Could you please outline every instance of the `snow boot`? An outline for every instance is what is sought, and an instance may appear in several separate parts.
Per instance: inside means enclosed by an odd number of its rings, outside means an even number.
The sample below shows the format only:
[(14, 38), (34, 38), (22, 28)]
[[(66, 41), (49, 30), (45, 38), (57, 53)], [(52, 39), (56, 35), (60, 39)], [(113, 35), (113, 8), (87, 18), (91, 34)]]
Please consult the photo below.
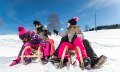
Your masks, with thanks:
[(50, 59), (50, 63), (51, 61), (53, 65), (55, 65), (59, 63), (60, 61), (59, 57), (58, 59), (57, 56), (54, 56), (54, 57)]
[(19, 63), (20, 63), (21, 57), (17, 57), (17, 58), (18, 59), (14, 60), (13, 61), (10, 65), (11, 66), (13, 66)]
[(41, 62), (42, 60), (42, 64), (47, 64), (48, 62), (49, 57), (45, 57), (43, 58), (42, 58)]
[(93, 61), (96, 62), (91, 66), (93, 69), (97, 69), (106, 62), (107, 58), (106, 56), (102, 55), (100, 57)]
[(26, 58), (28, 57), (24, 58), (24, 64), (26, 65), (30, 63), (31, 63), (32, 59), (31, 61), (31, 58)]
[(66, 66), (67, 66), (68, 60), (68, 58), (64, 58), (64, 61), (60, 61), (62, 60), (61, 59), (57, 59), (60, 60), (59, 64), (58, 64), (57, 68), (61, 68), (60, 69)]
[[(91, 70), (91, 62), (90, 58), (86, 57), (88, 58), (85, 58), (83, 59), (84, 65), (84, 69)], [(83, 67), (81, 65), (82, 69), (83, 69)]]

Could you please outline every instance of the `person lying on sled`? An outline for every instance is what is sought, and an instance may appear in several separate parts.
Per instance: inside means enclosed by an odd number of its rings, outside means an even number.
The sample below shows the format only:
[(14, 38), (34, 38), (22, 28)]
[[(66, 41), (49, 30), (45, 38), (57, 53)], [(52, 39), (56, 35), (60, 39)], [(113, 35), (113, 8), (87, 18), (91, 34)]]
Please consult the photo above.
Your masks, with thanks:
[[(95, 69), (95, 68), (98, 68), (103, 65), (106, 61), (107, 60), (107, 57), (105, 55), (101, 55), (99, 58), (93, 49), (92, 49), (92, 47), (91, 47), (89, 40), (86, 39), (84, 39), (84, 36), (82, 32), (81, 33), (80, 35), (82, 39), (82, 41), (87, 53), (87, 54), (91, 61), (91, 68), (94, 68)], [(55, 51), (54, 53), (54, 57), (55, 57), (54, 60), (57, 61), (57, 58), (56, 57), (58, 56), (58, 50), (60, 46), (63, 42), (69, 42), (68, 36), (64, 36), (62, 37), (59, 45)], [(60, 34), (58, 33), (59, 31), (56, 31), (56, 30), (53, 31), (57, 34)], [(75, 34), (73, 38), (75, 38), (76, 36)], [(97, 67), (96, 67), (97, 64)], [(57, 32), (57, 33), (56, 32)]]
[[(19, 27), (18, 28), (19, 33), (19, 37), (23, 42), (23, 44), (21, 49), (17, 57), (17, 59), (13, 60), (13, 62), (9, 65), (11, 66), (15, 65), (19, 63), (20, 63), (21, 59), (22, 51), (23, 53), (24, 48), (28, 47), (30, 48), (27, 48), (25, 52), (24, 51), (24, 55), (31, 55), (31, 53), (32, 49), (37, 50), (40, 45), (42, 47), (41, 51), (43, 52), (43, 56), (42, 60), (45, 62), (47, 62), (47, 58), (49, 57), (50, 53), (49, 54), (50, 46), (49, 42), (45, 41), (41, 36), (37, 34), (32, 31), (29, 31), (25, 30), (25, 28), (21, 26)], [(26, 64), (30, 63), (31, 62), (31, 58), (27, 57), (24, 59)]]

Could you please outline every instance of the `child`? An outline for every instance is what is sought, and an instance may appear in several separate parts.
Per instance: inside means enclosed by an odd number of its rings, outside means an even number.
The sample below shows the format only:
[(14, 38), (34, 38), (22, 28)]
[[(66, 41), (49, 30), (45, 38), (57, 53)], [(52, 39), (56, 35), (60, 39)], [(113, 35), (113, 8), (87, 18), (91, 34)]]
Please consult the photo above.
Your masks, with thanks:
[(48, 35), (51, 35), (51, 33), (48, 29), (47, 31), (47, 27), (46, 29), (39, 21), (33, 21), (33, 23), (36, 29), (35, 28), (35, 32), (44, 38), (44, 40), (48, 41), (50, 43), (51, 47), (50, 52), (50, 56), (52, 56), (55, 50), (54, 44), (54, 40), (49, 38)]
[[(82, 38), (78, 35), (82, 33), (81, 32), (79, 28), (79, 26), (76, 26), (77, 22), (77, 19), (75, 18), (72, 19), (71, 18), (68, 22), (68, 30), (65, 34), (65, 36), (69, 37), (68, 38), (68, 42), (65, 42), (61, 43), (58, 49), (58, 58), (60, 58), (61, 59), (63, 52), (66, 46), (67, 46), (68, 50), (75, 50), (76, 52), (76, 57), (79, 62), (80, 62), (81, 59), (79, 54), (78, 47), (81, 51), (81, 52), (83, 59), (85, 68), (89, 69), (88, 68), (90, 69), (90, 60), (86, 52), (86, 50), (82, 42)], [(76, 37), (73, 36), (77, 35), (76, 36)]]
[[(79, 36), (81, 36), (83, 40), (82, 41), (87, 53), (87, 54), (91, 61), (91, 68), (95, 68), (93, 69), (98, 68), (106, 62), (107, 57), (103, 55), (102, 54), (99, 58), (92, 48), (89, 41), (86, 39), (84, 39), (84, 37), (83, 33), (80, 33)], [(54, 57), (55, 57), (53, 61), (57, 61), (56, 55), (57, 56), (58, 56), (58, 52), (60, 45), (64, 42), (69, 42), (68, 36), (63, 36), (61, 39), (59, 46), (57, 48), (54, 53)], [(74, 35), (74, 39), (76, 36), (77, 35)], [(58, 32), (57, 30), (56, 32)], [(97, 68), (96, 66), (97, 64)], [(99, 64), (99, 65), (98, 66), (98, 64)]]
[[(14, 61), (9, 65), (11, 66), (15, 65), (19, 63), (20, 63), (21, 59), (21, 56), (23, 51), (26, 47), (30, 47), (28, 48), (27, 49), (24, 54), (25, 55), (31, 55), (31, 51), (33, 51), (31, 49), (37, 50), (39, 46), (42, 46), (43, 57), (43, 61), (47, 61), (47, 57), (50, 55), (49, 50), (50, 50), (50, 46), (49, 42), (48, 42), (43, 39), (37, 34), (32, 31), (29, 31), (25, 30), (25, 28), (21, 26), (19, 27), (18, 28), (19, 34), (19, 38), (23, 41), (23, 45), (16, 60), (12, 60)], [(28, 57), (28, 59), (26, 56), (25, 60), (26, 64), (31, 62), (31, 58)]]

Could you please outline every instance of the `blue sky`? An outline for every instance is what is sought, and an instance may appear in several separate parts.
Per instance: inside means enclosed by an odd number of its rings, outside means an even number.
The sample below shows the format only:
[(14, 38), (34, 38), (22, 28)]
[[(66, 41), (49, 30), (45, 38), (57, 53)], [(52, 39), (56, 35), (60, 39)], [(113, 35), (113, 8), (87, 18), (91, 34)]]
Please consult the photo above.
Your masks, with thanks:
[(55, 13), (57, 14), (62, 25), (65, 30), (67, 21), (75, 16), (78, 16), (79, 18), (79, 20), (78, 25), (81, 26), (82, 31), (87, 23), (91, 28), (94, 27), (94, 15), (96, 10), (97, 21), (97, 25), (107, 25), (111, 24), (120, 23), (120, 0), (0, 0), (0, 24), (2, 24), (2, 28), (1, 26), (0, 31), (2, 33), (6, 32), (7, 33), (17, 33), (17, 28), (20, 24), (21, 25), (28, 29), (34, 29), (34, 27), (32, 23), (35, 20), (39, 20), (43, 25), (47, 25), (48, 23), (48, 17), (51, 13)]

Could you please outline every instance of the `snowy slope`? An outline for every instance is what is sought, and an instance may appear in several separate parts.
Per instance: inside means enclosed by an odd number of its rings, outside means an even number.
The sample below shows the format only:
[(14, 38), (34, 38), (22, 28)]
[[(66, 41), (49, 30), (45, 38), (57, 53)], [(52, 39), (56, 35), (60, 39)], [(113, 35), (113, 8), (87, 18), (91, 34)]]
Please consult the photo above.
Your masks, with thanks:
[[(22, 44), (22, 43), (18, 37), (17, 35), (0, 35), (0, 72), (81, 72), (80, 68), (77, 66), (74, 67), (72, 66), (71, 65), (69, 69), (65, 67), (62, 69), (55, 69), (57, 68), (50, 63), (46, 64), (47, 65), (42, 65), (39, 63), (32, 63), (28, 65), (19, 64), (15, 66), (11, 67), (9, 67), (9, 65), (13, 58), (14, 60), (16, 55), (17, 56), (18, 53)], [(91, 70), (90, 71), (86, 70), (82, 71), (83, 72), (118, 72), (120, 71), (119, 66), (120, 68), (120, 51), (119, 53), (120, 49), (120, 29), (116, 29), (112, 30), (103, 30), (96, 32), (93, 31), (89, 32), (85, 32), (84, 34), (86, 39), (88, 39), (91, 43), (92, 46), (94, 50), (97, 54), (99, 57), (102, 54), (106, 55), (108, 58), (107, 62), (99, 69)], [(56, 36), (53, 35), (49, 37), (52, 38), (55, 40), (55, 47), (57, 47), (59, 43), (61, 37), (60, 36)]]

